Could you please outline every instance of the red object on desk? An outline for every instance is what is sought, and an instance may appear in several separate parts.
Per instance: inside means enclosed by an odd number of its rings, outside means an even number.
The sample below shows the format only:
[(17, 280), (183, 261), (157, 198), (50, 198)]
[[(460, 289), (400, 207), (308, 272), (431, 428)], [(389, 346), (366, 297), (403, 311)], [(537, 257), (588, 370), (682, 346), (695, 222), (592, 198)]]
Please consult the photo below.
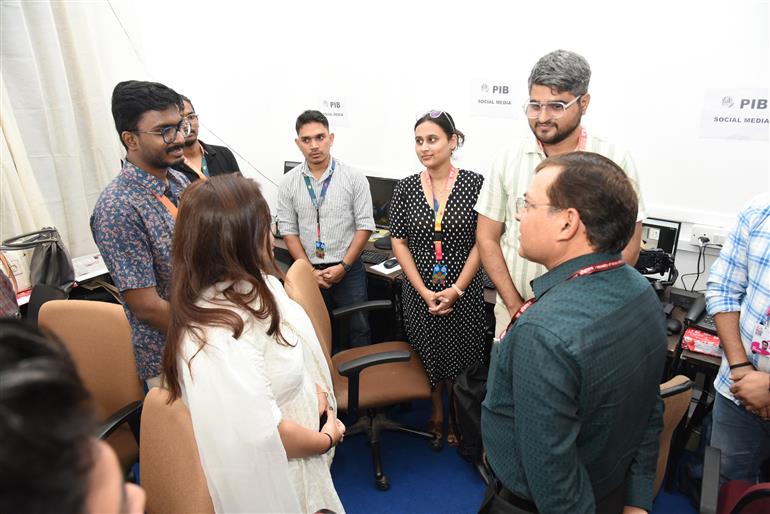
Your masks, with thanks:
[(693, 328), (688, 328), (683, 334), (681, 344), (683, 348), (698, 353), (715, 356), (721, 358), (723, 352), (720, 346), (720, 340), (718, 336)]

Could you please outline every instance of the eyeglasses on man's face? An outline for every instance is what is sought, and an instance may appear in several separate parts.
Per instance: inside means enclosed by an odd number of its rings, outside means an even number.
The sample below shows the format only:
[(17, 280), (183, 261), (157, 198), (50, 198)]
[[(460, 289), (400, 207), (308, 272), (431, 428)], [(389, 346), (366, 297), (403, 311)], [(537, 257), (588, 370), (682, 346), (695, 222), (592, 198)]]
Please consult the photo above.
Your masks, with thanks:
[(172, 125), (163, 127), (158, 131), (144, 131), (134, 130), (130, 132), (143, 133), (156, 135), (160, 135), (165, 143), (168, 144), (175, 142), (178, 133), (181, 132), (184, 138), (185, 137), (189, 136), (191, 132), (191, 126), (189, 118), (185, 117), (176, 125)]
[(196, 121), (198, 121), (199, 118), (196, 112), (193, 111), (188, 114), (184, 117), (187, 119), (191, 122)]
[(549, 203), (538, 203), (536, 204), (531, 202), (524, 197), (520, 197), (516, 199), (515, 206), (517, 213), (528, 210), (531, 208), (535, 208), (539, 206), (553, 206)]
[(524, 114), (530, 119), (535, 119), (540, 116), (541, 112), (545, 112), (547, 116), (552, 119), (557, 119), (564, 115), (567, 109), (577, 102), (583, 95), (579, 95), (571, 101), (566, 103), (562, 101), (539, 102), (535, 101), (530, 101), (523, 106)]

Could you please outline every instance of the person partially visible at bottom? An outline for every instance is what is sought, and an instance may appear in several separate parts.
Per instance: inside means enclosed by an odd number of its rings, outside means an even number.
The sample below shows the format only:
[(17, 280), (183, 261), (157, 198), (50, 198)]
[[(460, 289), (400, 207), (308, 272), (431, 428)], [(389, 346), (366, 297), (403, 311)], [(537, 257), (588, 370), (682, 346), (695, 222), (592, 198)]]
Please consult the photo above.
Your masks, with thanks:
[(455, 168), (451, 162), (452, 153), (464, 142), (464, 135), (457, 129), (450, 114), (442, 111), (432, 111), (420, 117), (415, 124), (415, 151), (425, 170), (401, 180), (394, 192), (390, 214), (392, 249), (408, 280), (403, 285), (404, 322), (409, 341), (421, 359), (433, 390), (431, 415), (426, 429), (442, 436), (444, 417), (442, 392), (445, 382), (449, 391), (450, 405), (447, 441), (452, 446), (458, 445), (456, 425), (453, 416), (452, 383), (460, 371), (483, 359), (485, 326), (480, 261), (475, 241), (477, 214), (473, 209), (484, 178), (472, 171)]
[(538, 167), (525, 195), (517, 201), (521, 257), (543, 265), (549, 271), (532, 282), (534, 297), (513, 314), (511, 323), (492, 359), (486, 397), (482, 404), (481, 432), (489, 464), (497, 479), (491, 481), (481, 512), (599, 513), (642, 512), (651, 510), (663, 408), (658, 387), (667, 351), (667, 337), (660, 302), (646, 278), (624, 262), (621, 254), (635, 230), (638, 198), (625, 172), (608, 158), (589, 152), (576, 152), (546, 159)]
[(180, 397), (190, 410), (195, 436), (212, 499), (217, 512), (314, 512), (324, 507), (343, 513), (329, 470), (336, 444), (341, 441), (346, 427), (336, 418), (336, 401), (328, 366), (311, 322), (302, 307), (289, 298), (278, 279), (268, 273), (278, 273), (272, 252), (271, 215), (257, 183), (236, 173), (195, 182), (187, 190), (180, 209), (173, 242), (172, 262), (175, 270), (171, 296), (172, 311), (163, 369), (172, 401)]
[(144, 512), (145, 494), (139, 486), (124, 482), (117, 457), (109, 445), (94, 438), (96, 423), (89, 394), (85, 389), (68, 354), (62, 345), (33, 328), (17, 320), (0, 320), (0, 445), (0, 512), (19, 514), (50, 512), (65, 514), (138, 514)]
[(736, 226), (730, 232), (718, 258), (711, 268), (705, 293), (708, 311), (713, 317), (724, 353), (714, 385), (717, 394), (714, 400), (711, 445), (721, 450), (720, 481), (741, 480), (756, 482), (759, 478), (763, 461), (770, 458), (770, 357), (767, 353), (767, 343), (770, 338), (770, 229), (770, 194), (763, 193), (750, 201), (739, 214)]

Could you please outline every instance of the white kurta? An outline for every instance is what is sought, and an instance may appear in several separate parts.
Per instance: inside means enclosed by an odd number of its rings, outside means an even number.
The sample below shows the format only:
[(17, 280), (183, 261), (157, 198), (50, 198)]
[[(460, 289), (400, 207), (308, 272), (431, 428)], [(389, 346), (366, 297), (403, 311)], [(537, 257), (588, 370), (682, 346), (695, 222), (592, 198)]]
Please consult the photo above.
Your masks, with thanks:
[(333, 391), (329, 370), (310, 320), (302, 308), (288, 297), (279, 281), (275, 277), (265, 276), (281, 315), (281, 332), (291, 346), (280, 344), (275, 337), (265, 334), (269, 324), (230, 304), (220, 292), (229, 284), (220, 284), (206, 292), (197, 305), (204, 307), (226, 307), (241, 315), (245, 322), (243, 334), (236, 340), (229, 329), (218, 327), (202, 327), (206, 345), (198, 352), (199, 345), (189, 331), (183, 339), (180, 365), (183, 400), (190, 408), (196, 440), (216, 512), (315, 512), (323, 507), (339, 513), (344, 512), (332, 481), (329, 468), (334, 453), (303, 458), (287, 459), (277, 428), (283, 417), (317, 432), (319, 421), (316, 382), (329, 391)]

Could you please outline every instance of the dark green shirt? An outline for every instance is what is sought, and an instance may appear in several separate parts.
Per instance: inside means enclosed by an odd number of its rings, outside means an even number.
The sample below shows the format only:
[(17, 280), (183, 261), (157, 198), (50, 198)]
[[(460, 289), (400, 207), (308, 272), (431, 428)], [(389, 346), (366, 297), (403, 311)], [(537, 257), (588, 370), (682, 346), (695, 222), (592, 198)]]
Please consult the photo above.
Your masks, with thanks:
[(658, 390), (666, 353), (666, 335), (661, 305), (648, 281), (629, 265), (566, 281), (573, 272), (588, 265), (621, 257), (617, 255), (593, 253), (570, 260), (533, 281), (536, 302), (522, 315), (498, 347), (490, 369), (487, 395), (482, 405), (482, 435), (489, 462), (500, 481), (515, 494), (533, 500), (541, 513), (594, 513), (596, 497), (600, 499), (626, 482), (625, 504), (651, 510), (663, 406)]

